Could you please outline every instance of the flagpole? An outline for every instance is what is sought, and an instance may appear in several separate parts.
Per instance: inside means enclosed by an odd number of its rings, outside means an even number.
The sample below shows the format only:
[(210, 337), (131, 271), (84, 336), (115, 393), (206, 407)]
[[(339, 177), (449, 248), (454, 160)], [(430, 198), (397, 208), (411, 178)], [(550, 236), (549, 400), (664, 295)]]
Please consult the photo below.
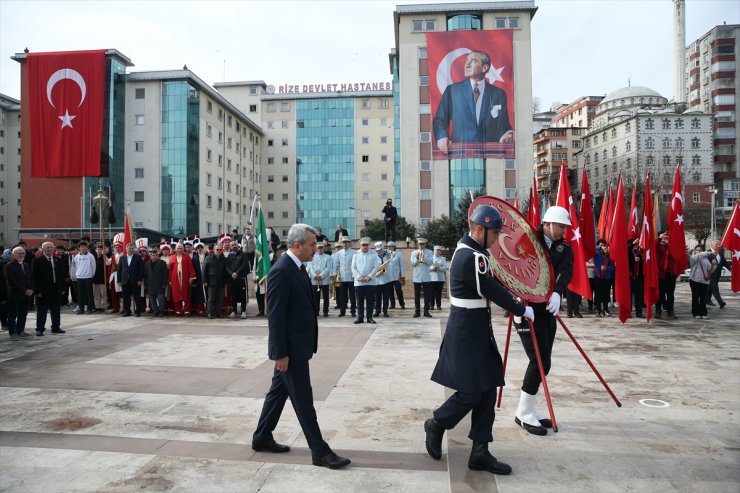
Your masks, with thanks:
[[(510, 313), (509, 316), (504, 356), (503, 363), (502, 379), (505, 374), (507, 364), (509, 347), (510, 343), (511, 331), (513, 319), (513, 314)], [(499, 387), (497, 403), (497, 408), (500, 409), (501, 405), (503, 390), (503, 385)]]

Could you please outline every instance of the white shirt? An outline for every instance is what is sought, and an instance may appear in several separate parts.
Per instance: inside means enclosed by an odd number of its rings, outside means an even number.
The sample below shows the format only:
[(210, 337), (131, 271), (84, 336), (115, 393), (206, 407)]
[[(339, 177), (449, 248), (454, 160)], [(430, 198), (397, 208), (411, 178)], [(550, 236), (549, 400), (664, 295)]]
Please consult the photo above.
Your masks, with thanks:
[(471, 86), (473, 93), (477, 85), (479, 92), (479, 96), (476, 102), (475, 106), (476, 118), (476, 122), (480, 122), (480, 116), (482, 104), (482, 97), (485, 90), (485, 79), (478, 81), (474, 81), (470, 78)]

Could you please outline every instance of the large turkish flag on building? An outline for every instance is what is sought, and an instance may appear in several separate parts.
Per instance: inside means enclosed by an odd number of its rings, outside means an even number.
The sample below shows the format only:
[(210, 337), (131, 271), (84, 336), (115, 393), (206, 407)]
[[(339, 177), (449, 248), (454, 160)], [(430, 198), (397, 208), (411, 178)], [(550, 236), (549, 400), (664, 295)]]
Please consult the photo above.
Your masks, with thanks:
[(101, 148), (103, 125), (105, 90), (105, 50), (90, 51), (37, 53), (29, 53), (27, 59), (27, 77), (29, 92), (29, 106), (31, 141), (31, 173), (33, 177), (56, 177), (99, 176), (101, 169)]

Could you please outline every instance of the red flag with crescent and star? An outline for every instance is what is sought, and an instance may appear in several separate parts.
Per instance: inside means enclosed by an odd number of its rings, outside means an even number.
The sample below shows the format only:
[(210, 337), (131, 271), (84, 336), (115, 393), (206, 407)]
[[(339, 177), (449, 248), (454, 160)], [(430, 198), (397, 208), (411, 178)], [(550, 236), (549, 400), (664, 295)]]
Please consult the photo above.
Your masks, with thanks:
[(624, 201), (624, 188), (621, 173), (618, 178), (616, 196), (621, 198), (616, 203), (614, 207), (613, 222), (608, 229), (611, 234), (609, 238), (610, 254), (615, 266), (614, 276), (615, 288), (615, 298), (618, 304), (618, 316), (621, 322), (625, 323), (628, 318), (630, 318), (632, 309), (631, 298), (631, 287), (630, 283), (627, 238), (625, 210)]
[(627, 240), (633, 240), (637, 239), (639, 235), (638, 230), (638, 224), (639, 224), (637, 208), (637, 193), (636, 195), (637, 186), (634, 186), (632, 190), (632, 196), (631, 201), (630, 214), (627, 232)]
[(722, 246), (732, 252), (732, 265), (731, 288), (734, 293), (740, 291), (740, 212), (737, 207), (740, 201), (736, 201), (734, 205), (732, 213), (721, 241)]
[(27, 57), (27, 79), (28, 83), (31, 151), (31, 176), (41, 178), (54, 177), (100, 176), (101, 171), (101, 149), (103, 126), (105, 91), (105, 50), (89, 51), (36, 53), (29, 53)]
[(580, 219), (581, 233), (583, 240), (584, 259), (588, 260), (594, 257), (596, 241), (595, 236), (594, 216), (593, 212), (592, 197), (590, 193), (587, 170), (584, 166), (582, 176), (580, 214)]
[(678, 165), (676, 168), (670, 206), (668, 210), (667, 224), (668, 234), (668, 243), (669, 253), (676, 263), (676, 271), (684, 271), (688, 266), (686, 251), (685, 226), (683, 212), (683, 205), (684, 199), (682, 193), (682, 188), (680, 172), (680, 168)]
[(650, 322), (653, 304), (658, 300), (659, 294), (659, 287), (656, 248), (656, 233), (654, 230), (653, 209), (651, 201), (650, 178), (648, 174), (645, 183), (645, 193), (644, 198), (642, 228), (639, 240), (639, 245), (643, 252), (644, 300), (647, 311), (646, 321)]
[(564, 208), (569, 211), (571, 222), (571, 226), (566, 228), (565, 238), (570, 244), (573, 254), (573, 276), (567, 288), (576, 293), (588, 299), (592, 299), (592, 292), (589, 281), (586, 268), (585, 255), (583, 248), (583, 240), (574, 202), (569, 185), (567, 170), (565, 163), (561, 161), (560, 179), (557, 197), (556, 205)]
[(536, 178), (533, 178), (533, 187), (530, 191), (530, 200), (529, 209), (527, 217), (530, 224), (536, 229), (539, 227), (541, 220), (541, 214), (539, 204), (539, 194), (538, 194)]

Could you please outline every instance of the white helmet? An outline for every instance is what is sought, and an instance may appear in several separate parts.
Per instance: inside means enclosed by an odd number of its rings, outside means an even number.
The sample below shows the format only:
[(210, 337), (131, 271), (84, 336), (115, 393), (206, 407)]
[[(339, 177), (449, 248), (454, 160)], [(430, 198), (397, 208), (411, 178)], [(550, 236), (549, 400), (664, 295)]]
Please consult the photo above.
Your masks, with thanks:
[(563, 224), (568, 226), (572, 225), (569, 213), (566, 209), (560, 206), (552, 206), (547, 209), (542, 219), (542, 222), (556, 223)]

